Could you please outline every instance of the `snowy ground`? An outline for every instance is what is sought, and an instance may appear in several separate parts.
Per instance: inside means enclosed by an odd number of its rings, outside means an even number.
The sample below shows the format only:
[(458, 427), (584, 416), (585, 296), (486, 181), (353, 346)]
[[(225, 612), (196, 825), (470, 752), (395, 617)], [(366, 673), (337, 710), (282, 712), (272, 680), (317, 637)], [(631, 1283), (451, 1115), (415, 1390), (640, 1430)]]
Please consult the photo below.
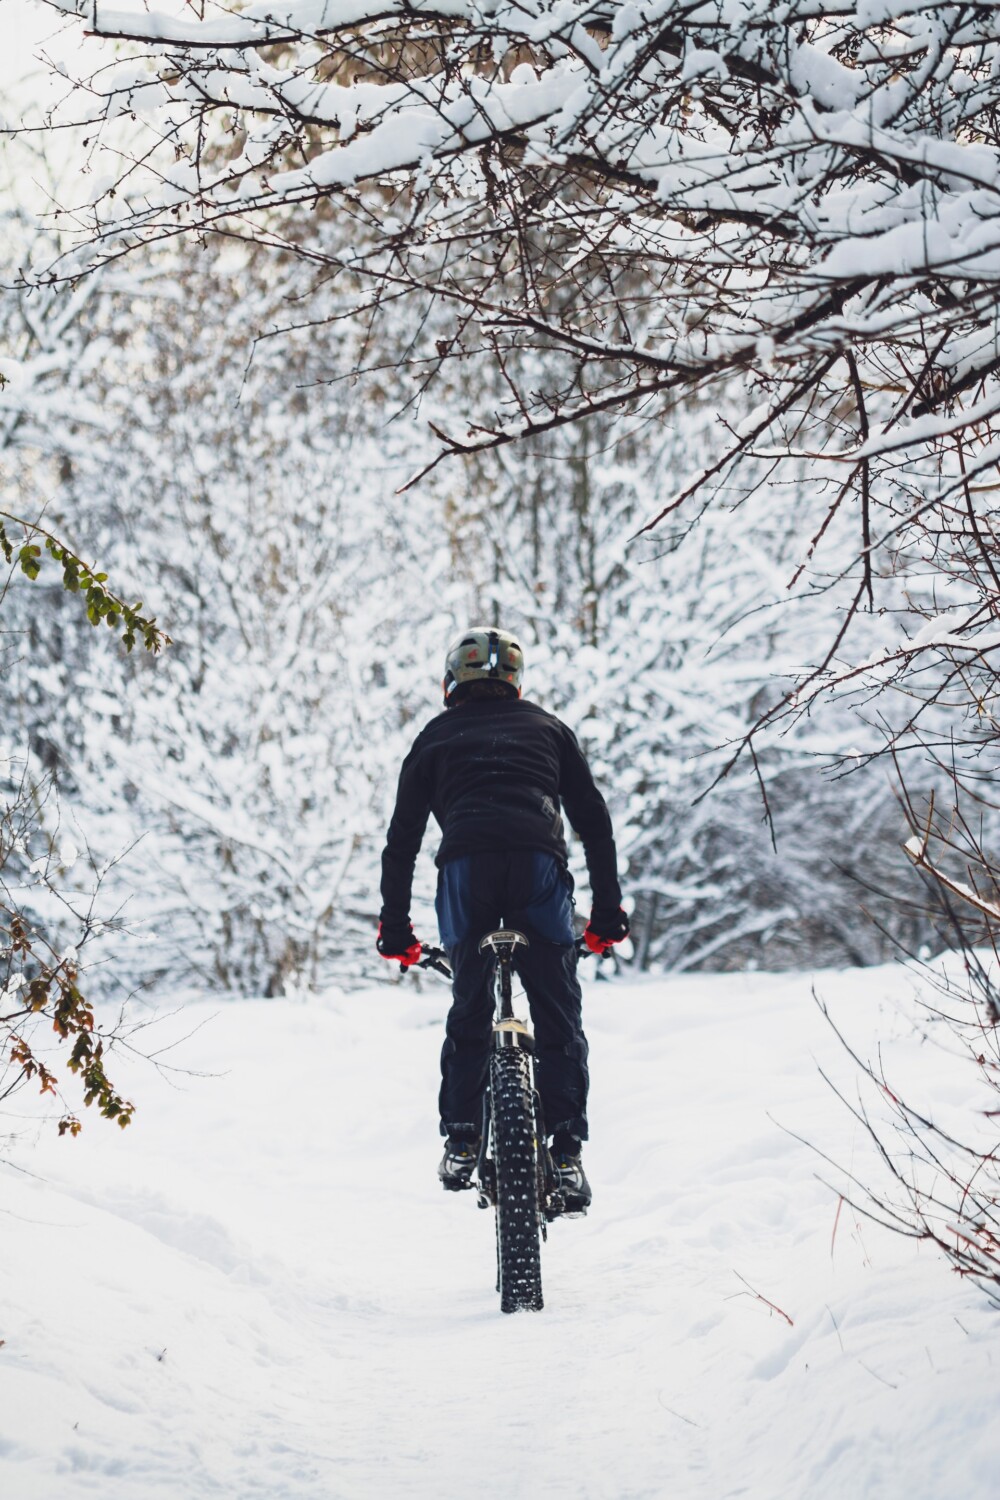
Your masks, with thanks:
[[(726, 1500), (994, 1498), (1000, 1453), (994, 1384), (1000, 1364), (1000, 1321), (932, 1252), (840, 1215), (816, 1157), (790, 1130), (859, 1165), (864, 1144), (817, 1074), (817, 1062), (851, 1076), (801, 977), (764, 975), (591, 985), (587, 994), (593, 1085), (590, 1218), (555, 1226), (544, 1255), (546, 1311), (502, 1318), (493, 1289), (493, 1223), (468, 1197), (445, 1198), (436, 1185), (436, 1061), (446, 992), (433, 981), (308, 1002), (245, 1002), (186, 1010), (182, 1024), (205, 1023), (172, 1058), (211, 1076), (161, 1078), (144, 1064), (128, 1074), (141, 1113), (126, 1135), (92, 1118), (78, 1141), (59, 1141), (25, 1126), (1, 1167), (3, 1271), (0, 1329), (0, 1493), (8, 1500), (202, 1500), (333, 1500), (337, 1497), (571, 1497), (575, 1500)], [(818, 987), (856, 1039), (893, 1034), (900, 1065), (939, 1079), (942, 1109), (962, 1103), (963, 1080), (905, 1034), (906, 977), (884, 970), (817, 976)]]

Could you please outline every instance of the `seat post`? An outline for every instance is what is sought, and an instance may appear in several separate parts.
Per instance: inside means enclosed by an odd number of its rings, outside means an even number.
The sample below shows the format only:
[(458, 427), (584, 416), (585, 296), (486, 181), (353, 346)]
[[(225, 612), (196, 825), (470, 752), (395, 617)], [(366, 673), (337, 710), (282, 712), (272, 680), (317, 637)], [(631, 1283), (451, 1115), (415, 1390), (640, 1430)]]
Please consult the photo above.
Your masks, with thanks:
[(513, 1016), (511, 967), (512, 963), (512, 951), (497, 954), (496, 962), (499, 991), (499, 1020), (510, 1020)]
[(501, 929), (485, 935), (479, 943), (479, 951), (491, 950), (494, 956), (494, 995), (499, 1020), (506, 1021), (513, 1018), (512, 989), (512, 971), (515, 949), (519, 946), (529, 947), (528, 940), (523, 934), (511, 929)]

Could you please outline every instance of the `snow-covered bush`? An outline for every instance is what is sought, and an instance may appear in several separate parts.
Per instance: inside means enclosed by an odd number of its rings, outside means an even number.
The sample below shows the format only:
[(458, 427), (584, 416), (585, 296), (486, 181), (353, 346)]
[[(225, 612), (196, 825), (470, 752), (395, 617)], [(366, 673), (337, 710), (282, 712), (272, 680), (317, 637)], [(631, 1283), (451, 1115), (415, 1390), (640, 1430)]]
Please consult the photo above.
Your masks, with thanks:
[[(774, 850), (749, 759), (698, 802), (756, 716), (820, 652), (840, 601), (810, 580), (787, 602), (810, 500), (805, 479), (777, 490), (754, 486), (655, 543), (628, 540), (671, 474), (708, 448), (717, 416), (704, 404), (623, 435), (609, 420), (433, 475), (419, 493), (394, 493), (424, 451), (414, 426), (385, 416), (405, 409), (416, 383), (395, 341), (368, 347), (381, 385), (327, 380), (358, 354), (356, 332), (303, 329), (247, 342), (287, 319), (309, 282), (295, 259), (284, 261), (226, 244), (203, 250), (196, 265), (162, 251), (128, 294), (95, 301), (80, 334), (106, 351), (88, 382), (103, 415), (100, 433), (76, 432), (50, 499), (51, 524), (82, 528), (108, 566), (168, 618), (173, 647), (154, 664), (94, 651), (49, 591), (44, 625), (24, 588), (7, 606), (32, 645), (11, 674), (23, 731), (75, 800), (104, 859), (131, 849), (122, 890), (133, 929), (146, 935), (134, 976), (270, 994), (371, 963), (380, 850), (399, 764), (419, 723), (434, 711), (444, 644), (469, 619), (500, 619), (524, 633), (529, 692), (575, 727), (610, 798), (637, 918), (638, 961), (684, 967), (878, 959), (885, 947), (877, 927), (857, 923), (852, 864), (887, 887), (901, 824), (886, 776), (872, 770), (860, 803), (820, 776), (817, 763), (874, 740), (845, 715), (771, 739), (757, 752), (779, 837)], [(426, 857), (419, 866), (418, 906), (427, 931), (433, 873)], [(884, 893), (870, 899), (883, 926), (899, 927)]]
[[(64, 226), (131, 271), (81, 313), (89, 407), (67, 425), (49, 507), (167, 616), (176, 647), (153, 676), (141, 663), (110, 663), (33, 629), (33, 664), (17, 681), (36, 746), (100, 815), (99, 845), (110, 855), (141, 833), (133, 910), (151, 941), (144, 955), (162, 975), (272, 992), (363, 959), (376, 907), (377, 855), (398, 762), (417, 721), (431, 710), (442, 645), (470, 617), (504, 618), (526, 634), (532, 692), (575, 725), (611, 798), (637, 912), (640, 962), (732, 965), (881, 957), (882, 937), (856, 923), (852, 871), (877, 888), (869, 903), (891, 929), (891, 874), (901, 822), (884, 774), (858, 770), (850, 798), (818, 769), (845, 756), (862, 763), (882, 742), (847, 701), (821, 712), (815, 694), (860, 665), (894, 661), (915, 590), (909, 535), (861, 551), (879, 505), (893, 517), (912, 475), (876, 487), (874, 459), (844, 460), (843, 445), (872, 428), (880, 400), (863, 350), (830, 356), (829, 287), (818, 292), (815, 348), (776, 290), (818, 251), (821, 231), (762, 276), (752, 269), (776, 248), (774, 221), (742, 225), (704, 201), (696, 225), (684, 205), (702, 191), (691, 179), (676, 194), (642, 154), (657, 90), (680, 158), (716, 132), (700, 102), (717, 87), (734, 111), (748, 102), (740, 75), (674, 77), (675, 38), (657, 36), (648, 98), (632, 97), (627, 57), (650, 23), (623, 13), (614, 36), (589, 12), (590, 49), (608, 71), (597, 117), (620, 108), (635, 179), (593, 178), (597, 136), (572, 160), (544, 154), (546, 131), (583, 129), (575, 106), (501, 139), (486, 108), (487, 149), (426, 150), (423, 176), (366, 155), (357, 181), (289, 185), (280, 171), (298, 151), (312, 163), (367, 153), (386, 118), (424, 120), (414, 60), (446, 94), (526, 99), (528, 58), (551, 87), (586, 82), (559, 15), (548, 41), (524, 38), (507, 10), (456, 31), (450, 21), (405, 15), (369, 45), (362, 29), (343, 49), (336, 24), (302, 59), (292, 13), (282, 47), (262, 63), (256, 30), (244, 50), (188, 49), (160, 16), (152, 66), (168, 68), (147, 93), (143, 60), (110, 80), (113, 151), (128, 155), (170, 92), (168, 157), (153, 153), (158, 186), (137, 166), (120, 192), (95, 169), (112, 165), (90, 141), (88, 207)], [(453, 432), (457, 411), (475, 412), (483, 430), (400, 499), (395, 488), (435, 457), (424, 428)], [(427, 25), (456, 56), (483, 27), (498, 44), (451, 74), (420, 46)], [(869, 66), (836, 44), (803, 37), (802, 58), (835, 51), (842, 74)], [(765, 55), (782, 79), (784, 13), (766, 17)], [(323, 76), (305, 114), (285, 73), (299, 65)], [(181, 94), (202, 85), (198, 135), (188, 137)], [(714, 253), (745, 253), (749, 275), (723, 278)], [(797, 108), (772, 79), (783, 113), (764, 133), (796, 128)], [(744, 172), (749, 141), (721, 159), (720, 171)], [(833, 651), (851, 622), (860, 657)], [(40, 662), (56, 690), (51, 713), (38, 686)], [(778, 841), (761, 821), (761, 784)], [(697, 797), (749, 746), (707, 799)], [(90, 250), (57, 266), (76, 275)], [(646, 541), (628, 539), (666, 511)], [(104, 55), (92, 38), (75, 62)], [(224, 234), (184, 241), (183, 228)]]

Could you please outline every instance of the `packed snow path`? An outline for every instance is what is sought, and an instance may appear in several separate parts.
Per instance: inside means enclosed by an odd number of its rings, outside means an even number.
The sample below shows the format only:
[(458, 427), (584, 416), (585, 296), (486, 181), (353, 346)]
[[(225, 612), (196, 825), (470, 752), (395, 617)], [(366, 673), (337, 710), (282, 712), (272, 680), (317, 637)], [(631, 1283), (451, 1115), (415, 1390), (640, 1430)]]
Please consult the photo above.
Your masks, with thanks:
[[(759, 975), (589, 985), (586, 998), (592, 1049), (593, 1141), (586, 1157), (596, 1197), (589, 1219), (555, 1226), (544, 1253), (545, 1312), (501, 1317), (494, 1291), (492, 1217), (437, 1188), (434, 1101), (446, 990), (431, 980), (308, 1001), (199, 1005), (162, 1024), (160, 1039), (199, 1027), (168, 1059), (208, 1076), (158, 1075), (145, 1063), (128, 1068), (140, 1113), (126, 1135), (90, 1117), (80, 1140), (59, 1142), (22, 1120), (2, 1175), (3, 1287), (0, 1362), (0, 1491), (6, 1500), (208, 1500), (570, 1497), (574, 1500), (806, 1500), (994, 1499), (1000, 1450), (994, 1385), (1000, 1364), (1000, 1321), (973, 1289), (956, 1281), (936, 1254), (857, 1222), (816, 1177), (823, 1164), (790, 1130), (859, 1165), (864, 1143), (819, 1076), (816, 1059), (846, 1080), (851, 1074), (802, 977)], [(817, 986), (855, 1036), (896, 1035), (901, 1056), (924, 1068), (924, 1051), (906, 1037), (906, 976), (883, 970), (818, 976)], [(961, 1103), (962, 1075), (940, 1082), (943, 1107)], [(940, 1077), (940, 1057), (920, 1077)]]

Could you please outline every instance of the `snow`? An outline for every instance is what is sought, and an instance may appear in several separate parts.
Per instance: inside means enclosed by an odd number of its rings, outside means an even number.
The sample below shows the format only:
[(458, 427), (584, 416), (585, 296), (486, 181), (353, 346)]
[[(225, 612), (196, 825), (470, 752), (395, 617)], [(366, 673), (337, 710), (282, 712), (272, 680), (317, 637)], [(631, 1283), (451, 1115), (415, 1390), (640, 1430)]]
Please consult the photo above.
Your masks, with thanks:
[[(312, 186), (348, 185), (432, 155), (451, 152), (470, 141), (487, 141), (495, 131), (524, 126), (549, 117), (555, 109), (573, 98), (579, 89), (578, 74), (568, 68), (563, 74), (536, 80), (533, 73), (507, 85), (490, 86), (474, 78), (456, 99), (434, 86), (427, 90), (413, 83), (403, 91), (395, 87), (340, 90), (340, 95), (357, 93), (369, 113), (379, 106), (371, 102), (381, 95), (386, 116), (370, 133), (337, 146), (310, 161), (307, 167), (274, 175), (272, 185), (278, 193), (293, 193)], [(415, 108), (394, 115), (386, 110), (398, 94), (419, 102)], [(425, 93), (431, 95), (426, 106), (422, 105)]]
[(337, 1497), (545, 1497), (791, 1500), (993, 1497), (1000, 1449), (991, 1362), (997, 1315), (932, 1252), (858, 1221), (821, 1180), (830, 1170), (798, 1135), (862, 1172), (864, 1140), (817, 1072), (820, 1065), (849, 1088), (850, 1066), (809, 995), (812, 982), (863, 1052), (878, 1031), (887, 1061), (947, 1111), (968, 1107), (968, 1081), (956, 1063), (920, 1043), (907, 1021), (912, 978), (898, 968), (815, 975), (715, 975), (587, 986), (595, 1136), (586, 1154), (596, 1200), (587, 1220), (555, 1225), (544, 1253), (546, 1311), (503, 1318), (494, 1292), (491, 1218), (437, 1189), (434, 1105), (445, 986), (412, 982), (310, 1000), (192, 1004), (144, 1033), (149, 1051), (186, 1037), (160, 1060), (186, 1070), (159, 1074), (137, 1059), (125, 1071), (140, 1112), (126, 1133), (89, 1119), (80, 1139), (60, 1142), (22, 1117), (2, 1171), (6, 1301), (0, 1333), (3, 1493), (25, 1500), (144, 1497), (321, 1500)]
[(957, 617), (954, 611), (937, 615), (926, 622), (915, 634), (909, 644), (914, 650), (936, 645), (940, 645), (970, 649), (982, 649), (982, 640), (965, 639), (956, 632), (968, 625), (974, 617), (967, 610)]
[[(242, 11), (229, 11), (225, 5), (216, 7), (222, 14), (207, 21), (190, 21), (170, 12), (111, 7), (86, 0), (50, 0), (54, 7), (72, 14), (84, 14), (94, 33), (109, 36), (139, 37), (151, 40), (208, 47), (234, 47), (248, 43), (254, 45), (293, 34), (318, 34), (331, 29), (344, 29), (367, 18), (371, 9), (368, 0), (292, 0), (283, 7), (267, 1)], [(467, 8), (460, 0), (434, 0), (434, 14), (461, 16)], [(382, 13), (390, 15), (420, 6), (405, 6), (398, 0), (391, 0)]]

